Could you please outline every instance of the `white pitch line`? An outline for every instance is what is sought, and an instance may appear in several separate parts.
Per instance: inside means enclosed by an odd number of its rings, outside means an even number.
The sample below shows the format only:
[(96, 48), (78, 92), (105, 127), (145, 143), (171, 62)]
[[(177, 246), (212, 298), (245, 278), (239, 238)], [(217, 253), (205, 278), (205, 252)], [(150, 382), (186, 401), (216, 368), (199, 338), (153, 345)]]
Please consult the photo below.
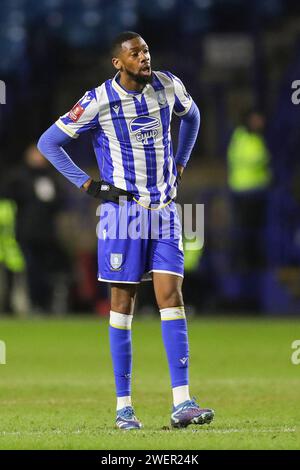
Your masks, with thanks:
[(20, 405), (24, 404), (29, 405), (29, 404), (36, 405), (55, 405), (57, 406), (62, 405), (66, 405), (71, 404), (69, 405), (84, 404), (99, 404), (99, 400), (91, 398), (82, 398), (66, 400), (67, 399), (46, 399), (48, 398), (42, 399), (33, 399), (19, 398), (21, 399), (0, 400), (0, 406), (3, 405), (7, 406), (14, 405)]
[[(202, 432), (211, 433), (227, 434), (228, 433), (295, 433), (297, 429), (293, 428), (277, 428), (271, 429), (273, 428), (267, 429), (249, 429), (245, 428), (239, 429), (231, 429), (225, 430), (215, 429), (211, 428), (213, 429), (205, 429), (201, 430)], [(193, 433), (196, 430), (192, 430)]]
[[(297, 429), (293, 428), (272, 428), (260, 429), (254, 428), (250, 429), (244, 428), (239, 429), (235, 428), (229, 429), (202, 429), (200, 430), (183, 430), (180, 432), (185, 434), (196, 433), (203, 433), (220, 434), (243, 433), (295, 433)], [(65, 431), (61, 430), (51, 430), (47, 431), (0, 431), (0, 436), (27, 436), (60, 435), (69, 435), (89, 434), (91, 433), (87, 430)], [(149, 430), (150, 433), (160, 434), (162, 431), (158, 430)], [(110, 435), (112, 433), (119, 434), (119, 430), (109, 430)], [(102, 429), (100, 432), (107, 432), (108, 430)], [(148, 432), (145, 428), (143, 432)], [(169, 433), (170, 432), (175, 432), (170, 429)], [(163, 431), (164, 434), (167, 432)], [(96, 431), (99, 433), (99, 430)]]
[[(67, 387), (70, 392), (72, 388), (88, 388), (91, 386), (95, 389), (104, 384), (98, 380), (95, 385), (95, 381), (89, 380), (87, 379), (83, 385), (83, 381), (77, 381), (70, 378), (67, 382), (48, 379), (33, 380), (29, 379), (18, 379), (7, 382), (0, 380), (1, 388), (5, 390), (14, 387), (22, 387), (22, 390), (27, 387), (38, 386), (43, 389), (45, 389), (49, 386), (58, 388)], [(300, 377), (287, 378), (283, 380), (280, 380), (275, 377), (251, 377), (247, 378), (233, 377), (231, 378), (203, 378), (202, 383), (205, 385), (226, 385), (230, 386), (241, 385), (262, 385), (266, 384), (291, 385), (300, 385)]]

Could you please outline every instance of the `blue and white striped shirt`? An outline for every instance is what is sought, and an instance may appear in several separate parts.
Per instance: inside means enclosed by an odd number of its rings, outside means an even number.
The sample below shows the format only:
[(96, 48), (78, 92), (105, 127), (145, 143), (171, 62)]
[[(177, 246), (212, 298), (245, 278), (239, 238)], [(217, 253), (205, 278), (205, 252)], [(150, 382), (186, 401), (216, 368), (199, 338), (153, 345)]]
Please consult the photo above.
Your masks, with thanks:
[(158, 203), (162, 204), (176, 196), (176, 187), (175, 183), (177, 171), (173, 153), (170, 131), (172, 112), (179, 116), (185, 115), (190, 109), (193, 101), (180, 80), (169, 72), (153, 72), (153, 80), (151, 84), (147, 84), (141, 92), (133, 92), (125, 90), (118, 82), (119, 73), (112, 79), (106, 81), (98, 87), (86, 92), (71, 111), (62, 116), (56, 121), (56, 125), (69, 136), (76, 138), (82, 133), (88, 130), (92, 133), (93, 145), (102, 179), (135, 195), (143, 204)]

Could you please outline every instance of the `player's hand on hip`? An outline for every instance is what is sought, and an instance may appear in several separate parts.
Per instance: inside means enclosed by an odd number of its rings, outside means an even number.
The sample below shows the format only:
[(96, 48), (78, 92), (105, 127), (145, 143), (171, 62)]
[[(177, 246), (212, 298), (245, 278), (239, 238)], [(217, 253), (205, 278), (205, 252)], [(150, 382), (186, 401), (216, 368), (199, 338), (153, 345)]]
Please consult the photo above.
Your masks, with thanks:
[(181, 165), (177, 165), (177, 173), (176, 182), (177, 186), (181, 183), (182, 175), (183, 175), (184, 167)]
[(103, 180), (98, 181), (90, 180), (90, 181), (86, 189), (86, 193), (96, 198), (101, 200), (113, 202), (118, 204), (120, 203), (119, 199), (120, 197), (124, 198), (131, 199), (131, 198), (128, 192), (119, 188), (117, 188), (109, 183), (108, 183)]

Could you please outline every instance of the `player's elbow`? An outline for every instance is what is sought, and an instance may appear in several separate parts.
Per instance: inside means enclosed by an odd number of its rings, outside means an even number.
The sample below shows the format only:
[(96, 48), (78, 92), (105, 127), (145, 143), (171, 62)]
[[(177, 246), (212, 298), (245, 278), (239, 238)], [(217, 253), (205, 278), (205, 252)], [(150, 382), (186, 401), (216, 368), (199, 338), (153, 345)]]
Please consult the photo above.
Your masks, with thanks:
[(40, 137), (37, 143), (37, 148), (47, 159), (49, 155), (50, 155), (55, 151), (57, 147), (59, 147), (61, 142), (60, 141), (57, 137), (56, 133), (56, 129), (54, 125), (53, 125), (47, 129)]
[(40, 137), (37, 143), (37, 147), (41, 154), (45, 155), (48, 142), (46, 134), (47, 131), (40, 136)]
[(39, 151), (44, 157), (48, 159), (49, 149), (51, 146), (49, 142), (49, 139), (47, 135), (47, 131), (40, 136), (40, 137), (37, 143), (37, 147)]

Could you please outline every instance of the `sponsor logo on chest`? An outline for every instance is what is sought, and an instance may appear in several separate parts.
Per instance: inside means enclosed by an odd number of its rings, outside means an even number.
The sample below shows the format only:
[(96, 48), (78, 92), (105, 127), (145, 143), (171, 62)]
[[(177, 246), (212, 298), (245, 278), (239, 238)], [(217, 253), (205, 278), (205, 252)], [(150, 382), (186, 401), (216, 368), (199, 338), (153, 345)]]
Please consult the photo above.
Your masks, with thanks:
[(144, 144), (148, 144), (151, 137), (155, 143), (158, 133), (158, 129), (160, 126), (160, 119), (150, 116), (138, 116), (131, 121), (129, 127), (130, 127), (130, 131), (135, 137), (138, 142)]

